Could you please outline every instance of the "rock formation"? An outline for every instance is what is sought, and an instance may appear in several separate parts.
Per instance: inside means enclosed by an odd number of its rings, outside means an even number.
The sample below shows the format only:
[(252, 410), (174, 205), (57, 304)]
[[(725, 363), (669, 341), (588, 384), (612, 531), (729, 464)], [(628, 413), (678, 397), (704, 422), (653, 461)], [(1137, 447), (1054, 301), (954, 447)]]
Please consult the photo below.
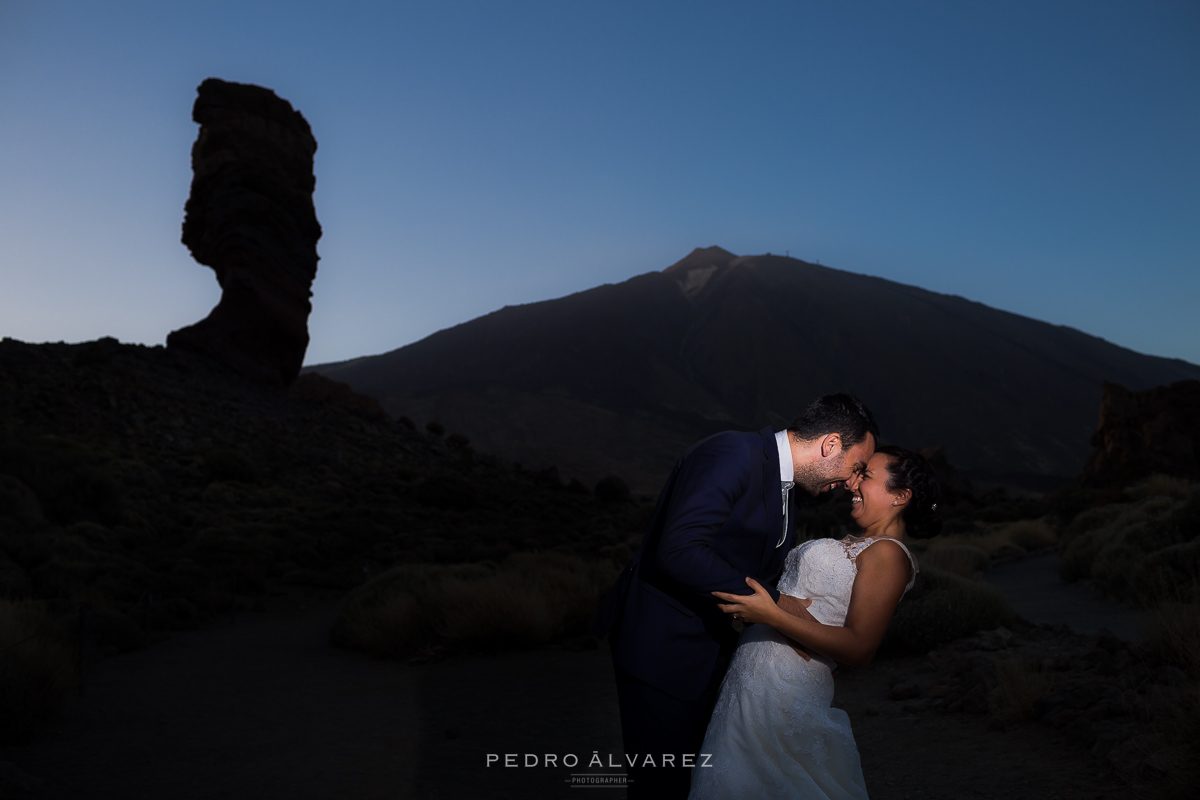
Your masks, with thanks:
[(1086, 486), (1107, 487), (1128, 484), (1155, 472), (1191, 478), (1200, 477), (1200, 381), (1186, 380), (1136, 393), (1114, 383), (1104, 383), (1099, 425), (1091, 440), (1094, 449), (1080, 479)]
[(185, 210), (182, 239), (197, 261), (214, 269), (222, 289), (222, 298), (206, 319), (168, 335), (168, 346), (201, 352), (222, 360), (238, 372), (265, 383), (288, 386), (297, 378), (308, 343), (307, 318), (311, 310), (310, 289), (317, 267), (316, 243), (321, 234), (312, 199), (315, 183), (313, 159), (317, 144), (305, 119), (289, 103), (266, 88), (208, 78), (199, 87), (192, 117), (201, 127), (192, 151), (193, 182)]

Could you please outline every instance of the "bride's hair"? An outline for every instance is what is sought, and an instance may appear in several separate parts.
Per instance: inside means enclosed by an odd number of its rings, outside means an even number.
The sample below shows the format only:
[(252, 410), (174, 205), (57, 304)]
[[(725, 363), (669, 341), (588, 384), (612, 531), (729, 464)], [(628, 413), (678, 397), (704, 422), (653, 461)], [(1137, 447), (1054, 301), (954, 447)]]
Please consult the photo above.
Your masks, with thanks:
[(932, 538), (940, 532), (942, 523), (936, 512), (936, 507), (940, 494), (940, 486), (933, 468), (929, 461), (921, 454), (893, 445), (876, 447), (875, 452), (889, 456), (887, 490), (894, 493), (907, 488), (912, 495), (902, 512), (906, 536), (917, 539)]

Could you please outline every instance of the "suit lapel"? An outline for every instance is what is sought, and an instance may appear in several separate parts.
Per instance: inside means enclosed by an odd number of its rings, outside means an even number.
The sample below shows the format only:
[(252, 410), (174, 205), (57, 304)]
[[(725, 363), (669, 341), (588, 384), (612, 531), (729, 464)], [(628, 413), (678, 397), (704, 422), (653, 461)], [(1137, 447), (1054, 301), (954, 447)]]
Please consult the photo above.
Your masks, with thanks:
[(766, 576), (775, 574), (771, 563), (778, 551), (784, 551), (788, 544), (786, 540), (783, 547), (776, 548), (783, 525), (782, 504), (779, 455), (774, 433), (769, 427), (760, 431), (763, 441), (763, 498), (766, 514), (766, 533), (763, 552), (758, 575)]

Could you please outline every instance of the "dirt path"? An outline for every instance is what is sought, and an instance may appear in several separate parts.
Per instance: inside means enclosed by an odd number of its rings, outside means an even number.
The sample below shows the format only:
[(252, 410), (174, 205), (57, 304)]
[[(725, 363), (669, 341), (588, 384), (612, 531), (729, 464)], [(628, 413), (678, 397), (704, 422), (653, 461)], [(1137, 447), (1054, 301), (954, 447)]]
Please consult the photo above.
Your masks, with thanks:
[(14, 765), (20, 773), (0, 790), (7, 797), (28, 777), (41, 782), (27, 797), (53, 798), (353, 798), (458, 797), (466, 784), (498, 797), (561, 796), (566, 771), (487, 768), (487, 753), (620, 753), (619, 724), (606, 654), (548, 649), (524, 653), (456, 658), (422, 666), (376, 661), (326, 644), (331, 608), (241, 616), (236, 623), (175, 636), (151, 649), (102, 662), (90, 675), (86, 696), (74, 702), (56, 731), (29, 746), (0, 748), (0, 761)]
[(984, 579), (1002, 591), (1019, 614), (1033, 622), (1065, 625), (1079, 633), (1095, 636), (1105, 629), (1130, 643), (1140, 641), (1142, 629), (1150, 616), (1145, 611), (1120, 604), (1101, 596), (1087, 581), (1069, 584), (1062, 581), (1058, 573), (1059, 554), (1051, 553), (1032, 558), (1005, 563), (992, 568), (985, 573)]
[[(74, 703), (55, 733), (28, 746), (0, 748), (0, 762), (10, 762), (5, 797), (138, 799), (245, 798), (565, 798), (572, 792), (566, 783), (572, 772), (583, 772), (594, 751), (605, 761), (622, 757), (618, 716), (608, 657), (604, 649), (577, 652), (548, 648), (532, 652), (459, 657), (421, 666), (376, 661), (329, 647), (324, 636), (333, 611), (327, 607), (243, 616), (234, 624), (176, 636), (148, 650), (102, 662), (90, 676), (87, 695)], [(1127, 798), (1086, 753), (1035, 726), (1000, 731), (989, 728), (986, 718), (930, 712), (914, 716), (886, 698), (892, 683), (920, 667), (920, 659), (892, 659), (861, 671), (843, 670), (838, 677), (838, 703), (851, 714), (872, 796), (878, 800), (909, 798)], [(582, 759), (577, 769), (562, 766), (568, 753)], [(506, 753), (516, 754), (519, 767), (502, 767)], [(552, 768), (543, 763), (547, 752), (559, 758)], [(489, 767), (489, 753), (501, 759)]]

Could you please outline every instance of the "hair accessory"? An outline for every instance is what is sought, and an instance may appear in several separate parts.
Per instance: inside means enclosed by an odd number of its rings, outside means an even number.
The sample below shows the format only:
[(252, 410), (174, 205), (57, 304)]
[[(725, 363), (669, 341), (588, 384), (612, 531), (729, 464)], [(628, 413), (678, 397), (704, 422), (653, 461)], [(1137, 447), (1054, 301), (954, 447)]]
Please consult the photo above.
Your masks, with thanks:
[(937, 509), (937, 503), (933, 503), (931, 506), (931, 511), (936, 511)]

